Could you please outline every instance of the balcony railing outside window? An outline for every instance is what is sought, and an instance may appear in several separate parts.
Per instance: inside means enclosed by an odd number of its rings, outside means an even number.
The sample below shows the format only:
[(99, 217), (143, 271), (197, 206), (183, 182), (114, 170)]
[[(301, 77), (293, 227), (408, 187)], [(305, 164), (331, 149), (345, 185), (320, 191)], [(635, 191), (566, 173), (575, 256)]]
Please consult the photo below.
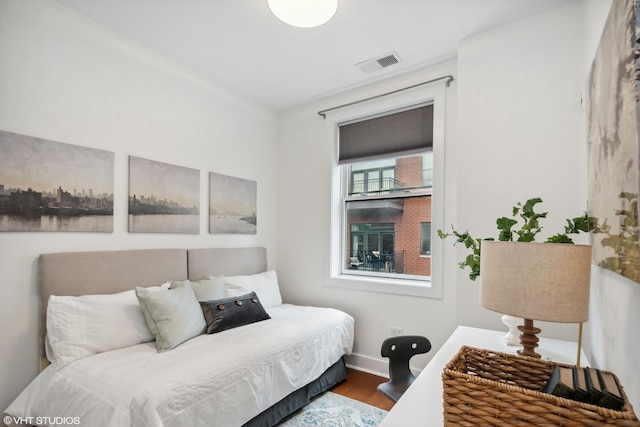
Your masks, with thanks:
[(359, 180), (351, 182), (351, 190), (349, 195), (358, 194), (387, 194), (391, 192), (400, 190), (405, 187), (404, 183), (392, 178), (387, 177), (385, 178), (379, 179)]
[(366, 252), (364, 251), (352, 250), (347, 264), (350, 269), (355, 269), (365, 271), (370, 271), (396, 273), (400, 274), (404, 273), (404, 250), (389, 252), (370, 251)]

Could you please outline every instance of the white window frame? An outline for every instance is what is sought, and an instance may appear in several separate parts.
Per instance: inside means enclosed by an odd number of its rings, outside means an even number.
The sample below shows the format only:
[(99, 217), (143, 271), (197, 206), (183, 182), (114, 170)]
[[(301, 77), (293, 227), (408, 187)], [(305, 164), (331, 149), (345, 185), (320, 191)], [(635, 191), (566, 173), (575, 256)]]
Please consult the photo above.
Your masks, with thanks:
[[(328, 277), (325, 281), (326, 286), (431, 298), (442, 298), (443, 268), (443, 241), (432, 234), (436, 229), (443, 229), (444, 206), (445, 132), (445, 83), (425, 86), (402, 93), (342, 109), (327, 117), (327, 125), (332, 127), (333, 147), (334, 151), (331, 175), (331, 234), (330, 239)], [(431, 276), (427, 279), (406, 278), (393, 274), (376, 273), (376, 275), (355, 273), (346, 269), (343, 256), (346, 245), (346, 209), (344, 201), (349, 175), (348, 168), (338, 165), (338, 132), (339, 124), (431, 102), (434, 106), (433, 113), (433, 159), (434, 167), (432, 205), (432, 233)]]

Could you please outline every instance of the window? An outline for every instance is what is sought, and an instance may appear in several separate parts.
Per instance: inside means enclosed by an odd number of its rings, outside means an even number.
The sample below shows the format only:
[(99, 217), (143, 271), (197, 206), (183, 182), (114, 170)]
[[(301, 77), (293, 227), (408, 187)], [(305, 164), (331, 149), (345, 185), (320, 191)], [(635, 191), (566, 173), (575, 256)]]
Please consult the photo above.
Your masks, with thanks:
[(431, 255), (431, 222), (422, 222), (421, 225), (421, 234), (420, 251), (420, 255), (427, 256)]
[(444, 101), (444, 85), (407, 96), (400, 105), (388, 102), (353, 109), (335, 117), (333, 124), (336, 134), (336, 162), (333, 166), (332, 182), (330, 268), (326, 285), (428, 297), (441, 297), (441, 240), (431, 238), (432, 227), (441, 227), (443, 207), (441, 188), (443, 183)]
[(422, 165), (423, 165), (422, 174), (422, 185), (430, 187), (434, 186), (433, 185), (433, 153), (431, 152), (424, 155)]
[(395, 165), (394, 161), (385, 160), (376, 162), (365, 162), (354, 164), (351, 170), (351, 178), (349, 190), (349, 195), (360, 194), (370, 194), (382, 192), (386, 192), (397, 187), (397, 183), (395, 179)]

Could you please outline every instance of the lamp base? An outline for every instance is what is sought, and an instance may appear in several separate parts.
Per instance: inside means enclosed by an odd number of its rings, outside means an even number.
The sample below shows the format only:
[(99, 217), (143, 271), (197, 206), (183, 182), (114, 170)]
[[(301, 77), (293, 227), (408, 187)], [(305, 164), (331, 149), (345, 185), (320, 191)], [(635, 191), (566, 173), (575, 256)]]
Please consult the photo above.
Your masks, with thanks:
[(535, 352), (535, 348), (538, 347), (539, 337), (538, 339), (537, 334), (542, 330), (533, 326), (533, 320), (529, 319), (524, 319), (524, 326), (518, 326), (518, 331), (519, 329), (522, 333), (519, 338), (524, 349), (516, 351), (518, 355), (536, 358), (541, 358), (541, 355)]

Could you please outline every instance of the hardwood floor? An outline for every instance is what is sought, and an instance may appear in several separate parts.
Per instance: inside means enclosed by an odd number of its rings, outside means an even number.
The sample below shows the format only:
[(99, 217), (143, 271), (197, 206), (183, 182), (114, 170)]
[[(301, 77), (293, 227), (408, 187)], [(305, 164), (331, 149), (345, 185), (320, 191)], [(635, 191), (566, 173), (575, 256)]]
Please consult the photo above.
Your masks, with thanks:
[(377, 391), (377, 386), (388, 379), (360, 371), (347, 368), (347, 380), (333, 388), (331, 391), (342, 395), (388, 411), (393, 407), (393, 402)]

